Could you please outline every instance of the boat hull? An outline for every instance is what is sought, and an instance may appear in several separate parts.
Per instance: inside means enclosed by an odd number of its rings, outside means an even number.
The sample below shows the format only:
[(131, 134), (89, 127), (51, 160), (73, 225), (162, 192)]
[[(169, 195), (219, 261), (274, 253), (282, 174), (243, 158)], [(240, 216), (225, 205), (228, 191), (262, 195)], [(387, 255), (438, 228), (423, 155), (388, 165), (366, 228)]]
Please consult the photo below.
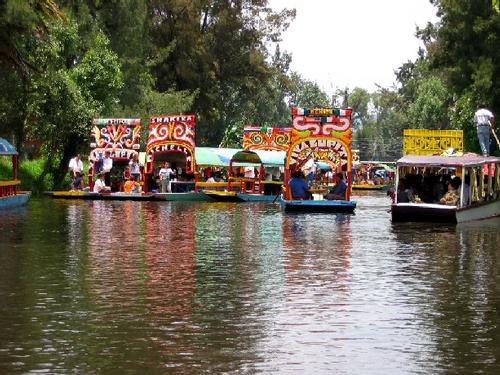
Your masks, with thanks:
[(15, 195), (11, 195), (2, 197), (0, 197), (0, 208), (5, 208), (16, 207), (21, 206), (27, 203), (32, 193), (28, 192), (22, 192), (24, 193), (19, 193)]
[(253, 194), (248, 194), (238, 193), (237, 196), (242, 200), (246, 202), (272, 202), (276, 200), (277, 199), (276, 195)]
[(156, 201), (161, 200), (153, 194), (129, 193), (95, 193), (91, 192), (71, 191), (54, 191), (45, 193), (52, 198), (57, 199), (70, 199), (93, 200), (117, 200), (140, 201)]
[(385, 191), (389, 189), (390, 185), (371, 185), (365, 184), (367, 185), (359, 184), (360, 185), (356, 184), (352, 185), (352, 190), (359, 190), (378, 191)]
[(458, 209), (456, 207), (433, 204), (403, 203), (391, 205), (392, 222), (434, 222), (457, 223), (479, 220), (500, 216), (500, 199), (494, 199)]
[(285, 212), (326, 212), (349, 213), (353, 213), (356, 207), (356, 201), (332, 200), (281, 200), (281, 204)]
[(157, 193), (153, 195), (159, 200), (170, 201), (190, 201), (209, 202), (213, 202), (214, 200), (213, 198), (201, 192), (189, 192), (185, 193)]
[(223, 202), (243, 202), (244, 200), (238, 196), (239, 195), (235, 192), (231, 192), (212, 190), (204, 190), (203, 193), (209, 197), (216, 201)]

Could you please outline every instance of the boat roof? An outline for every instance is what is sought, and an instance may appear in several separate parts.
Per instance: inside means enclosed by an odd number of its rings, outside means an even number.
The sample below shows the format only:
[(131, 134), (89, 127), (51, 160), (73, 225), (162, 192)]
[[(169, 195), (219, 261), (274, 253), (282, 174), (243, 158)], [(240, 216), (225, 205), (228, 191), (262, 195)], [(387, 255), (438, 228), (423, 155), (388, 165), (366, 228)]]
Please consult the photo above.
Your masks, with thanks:
[(242, 149), (223, 148), (203, 147), (195, 147), (195, 157), (196, 165), (201, 166), (206, 166), (225, 167), (229, 166), (232, 156)]
[(258, 150), (257, 150), (241, 150), (234, 154), (231, 160), (233, 165), (238, 166), (239, 164), (250, 165), (278, 166), (283, 166), (285, 161), (286, 153), (285, 151)]
[(6, 139), (2, 138), (0, 138), (0, 155), (18, 155), (18, 153), (13, 145), (9, 143)]
[(480, 155), (469, 153), (462, 156), (451, 156), (429, 155), (407, 155), (401, 158), (397, 162), (397, 166), (423, 166), (446, 167), (460, 167), (475, 166), (490, 163), (500, 163), (500, 157), (485, 157)]

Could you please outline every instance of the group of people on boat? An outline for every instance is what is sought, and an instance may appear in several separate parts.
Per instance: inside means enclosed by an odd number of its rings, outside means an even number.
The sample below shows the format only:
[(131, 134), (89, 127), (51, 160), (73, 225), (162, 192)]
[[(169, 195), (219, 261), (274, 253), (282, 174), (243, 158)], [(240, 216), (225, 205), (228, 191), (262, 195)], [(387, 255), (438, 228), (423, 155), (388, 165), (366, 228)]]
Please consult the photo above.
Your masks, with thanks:
[[(292, 173), (292, 177), (289, 181), (289, 186), (293, 200), (305, 200), (312, 199), (312, 195), (315, 190), (311, 185), (313, 180), (307, 178), (302, 170), (298, 169)], [(347, 185), (344, 180), (344, 175), (342, 172), (338, 172), (333, 175), (334, 186), (323, 196), (324, 199), (331, 200), (344, 200), (346, 195)]]
[[(94, 182), (92, 191), (96, 193), (109, 192), (113, 190), (118, 191), (122, 191), (126, 193), (138, 193), (142, 191), (141, 176), (141, 171), (138, 156), (134, 155), (130, 158), (123, 172), (121, 181), (113, 181), (111, 177), (111, 172), (113, 168), (113, 159), (110, 152), (106, 151), (103, 155), (98, 155), (96, 160), (91, 160), (94, 165), (94, 172), (97, 177)], [(68, 166), (71, 180), (71, 190), (75, 191), (84, 190), (91, 190), (85, 187), (84, 180), (83, 163), (81, 159), (81, 154), (78, 154), (71, 159)]]
[[(459, 191), (462, 184), (462, 179), (458, 176), (451, 176), (448, 174), (436, 174), (428, 173), (424, 176), (417, 174), (407, 174), (404, 178), (400, 178), (397, 187), (396, 198), (398, 203), (435, 203), (456, 206), (460, 203), (460, 195)], [(469, 187), (468, 176), (466, 176), (464, 184), (464, 200), (467, 204), (469, 200)], [(394, 194), (393, 191), (388, 191), (389, 195)]]

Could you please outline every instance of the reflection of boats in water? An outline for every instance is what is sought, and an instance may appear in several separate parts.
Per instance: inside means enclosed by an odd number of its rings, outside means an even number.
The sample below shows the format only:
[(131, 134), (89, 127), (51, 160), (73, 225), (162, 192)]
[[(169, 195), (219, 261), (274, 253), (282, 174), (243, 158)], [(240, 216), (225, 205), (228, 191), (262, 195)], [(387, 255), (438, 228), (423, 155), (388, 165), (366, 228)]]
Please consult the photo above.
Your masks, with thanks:
[[(494, 157), (484, 157), (476, 155), (467, 155), (460, 157), (432, 156), (424, 156), (408, 155), (397, 161), (397, 175), (396, 182), (398, 186), (398, 193), (395, 197), (395, 201), (391, 209), (393, 222), (404, 221), (448, 222), (457, 223), (500, 216), (500, 158)], [(457, 194), (458, 203), (447, 205), (435, 199), (424, 198), (413, 201), (401, 201), (399, 191), (403, 189), (401, 179), (407, 176), (422, 176), (426, 173), (432, 183), (432, 173), (440, 173), (443, 177), (445, 172), (449, 177), (453, 173), (456, 177), (461, 176)], [(424, 182), (423, 184), (422, 195), (426, 191)]]
[(22, 192), (17, 189), (21, 182), (17, 178), (18, 161), (17, 158), (18, 154), (15, 148), (8, 142), (4, 139), (0, 137), (0, 156), (10, 156), (12, 160), (12, 180), (0, 180), (0, 207), (3, 208), (18, 206), (24, 205), (29, 199), (31, 195), (31, 192)]

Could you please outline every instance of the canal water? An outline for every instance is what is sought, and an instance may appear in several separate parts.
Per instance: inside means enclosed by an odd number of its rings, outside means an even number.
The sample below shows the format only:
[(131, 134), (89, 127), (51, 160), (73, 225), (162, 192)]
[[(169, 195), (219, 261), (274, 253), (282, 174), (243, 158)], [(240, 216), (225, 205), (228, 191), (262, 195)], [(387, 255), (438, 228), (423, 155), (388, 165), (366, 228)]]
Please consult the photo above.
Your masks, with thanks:
[(312, 214), (283, 214), (278, 205), (262, 204), (74, 201), (33, 199), (26, 208), (0, 212), (0, 374), (43, 373), (259, 374), (500, 374), (500, 219), (463, 225), (391, 224), (387, 196), (377, 192), (357, 197), (358, 205), (355, 215)]

